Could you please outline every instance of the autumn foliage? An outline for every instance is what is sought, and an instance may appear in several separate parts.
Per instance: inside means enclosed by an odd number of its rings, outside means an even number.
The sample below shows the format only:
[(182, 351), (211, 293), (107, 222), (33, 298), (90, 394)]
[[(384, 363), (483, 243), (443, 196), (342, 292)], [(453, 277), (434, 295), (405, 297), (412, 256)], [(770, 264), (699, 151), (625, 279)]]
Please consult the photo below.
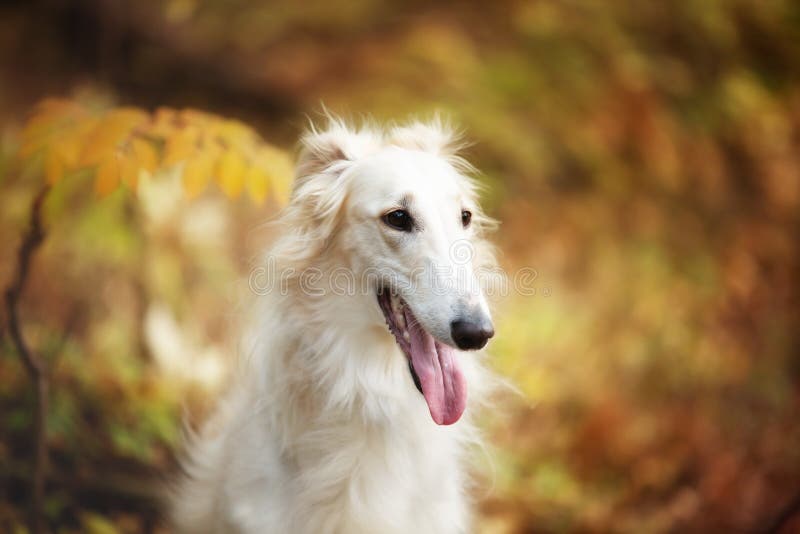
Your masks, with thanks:
[(284, 152), (262, 141), (253, 130), (240, 122), (193, 110), (158, 109), (153, 115), (136, 108), (95, 109), (72, 100), (49, 99), (40, 103), (23, 130), (19, 156), (24, 159), (39, 157), (43, 159), (44, 176), (48, 184), (55, 185), (70, 174), (85, 170), (94, 174), (94, 189), (100, 195), (107, 195), (122, 185), (135, 192), (141, 172), (152, 174), (177, 168), (181, 174), (186, 195), (191, 198), (201, 193), (213, 182), (229, 198), (236, 198), (244, 192), (257, 203), (262, 203), (271, 191), (280, 202), (285, 199), (291, 172), (290, 161)]

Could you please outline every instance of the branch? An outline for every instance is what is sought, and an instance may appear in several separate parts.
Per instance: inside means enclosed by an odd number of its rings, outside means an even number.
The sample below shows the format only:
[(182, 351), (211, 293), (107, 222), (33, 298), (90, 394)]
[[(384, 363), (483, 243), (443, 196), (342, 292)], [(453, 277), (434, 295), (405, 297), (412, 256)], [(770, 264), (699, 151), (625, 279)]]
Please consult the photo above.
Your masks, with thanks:
[(800, 512), (800, 493), (798, 493), (783, 507), (772, 521), (767, 527), (760, 531), (764, 534), (778, 534), (791, 518)]
[(30, 350), (23, 336), (19, 320), (18, 305), (30, 272), (30, 265), (32, 257), (41, 244), (45, 236), (42, 226), (42, 205), (50, 188), (46, 185), (35, 197), (32, 204), (28, 229), (24, 235), (18, 251), (15, 276), (5, 294), (9, 334), (19, 356), (33, 384), (36, 393), (35, 414), (33, 433), (34, 450), (33, 473), (31, 480), (30, 530), (34, 534), (44, 533), (43, 503), (47, 466), (46, 418), (48, 407), (48, 372), (47, 363), (37, 354)]

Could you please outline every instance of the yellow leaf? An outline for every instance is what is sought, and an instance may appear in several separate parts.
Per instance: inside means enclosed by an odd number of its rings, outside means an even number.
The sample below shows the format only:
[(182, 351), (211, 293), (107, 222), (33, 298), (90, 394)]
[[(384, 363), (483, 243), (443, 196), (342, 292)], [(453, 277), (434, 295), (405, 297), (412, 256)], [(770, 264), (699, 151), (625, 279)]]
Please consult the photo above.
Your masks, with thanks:
[(37, 107), (36, 111), (26, 124), (21, 135), (21, 147), (18, 154), (23, 158), (27, 158), (46, 146), (47, 142), (61, 129), (68, 125), (76, 119), (85, 114), (80, 106), (67, 100), (49, 99), (44, 101)]
[(158, 157), (155, 148), (152, 143), (142, 139), (137, 138), (132, 140), (131, 145), (131, 149), (137, 165), (151, 173), (156, 169), (158, 162)]
[(252, 143), (255, 137), (254, 131), (241, 122), (233, 120), (220, 120), (215, 122), (211, 130), (213, 136), (217, 137), (228, 146), (235, 146), (240, 147), (245, 144)]
[(112, 111), (103, 117), (87, 137), (80, 161), (81, 165), (91, 165), (100, 164), (108, 155), (116, 153), (121, 143), (132, 134), (133, 130), (142, 124), (147, 120), (147, 115), (140, 110), (128, 108), (121, 108)]
[(259, 204), (263, 203), (267, 196), (269, 185), (269, 180), (268, 176), (264, 170), (257, 166), (251, 166), (246, 170), (244, 177), (245, 186), (248, 193), (255, 202)]
[(228, 197), (233, 198), (237, 197), (241, 192), (244, 182), (244, 176), (246, 168), (244, 160), (240, 154), (233, 149), (229, 149), (220, 157), (217, 168), (217, 180), (218, 184), (222, 190)]
[(197, 144), (199, 133), (195, 127), (187, 127), (176, 132), (168, 138), (166, 144), (163, 164), (166, 166), (171, 166), (185, 160), (194, 153)]
[(101, 160), (97, 167), (95, 182), (95, 190), (98, 195), (105, 196), (114, 191), (118, 186), (120, 178), (120, 171), (116, 153), (108, 155)]
[(44, 168), (45, 177), (48, 184), (55, 185), (63, 177), (64, 171), (64, 164), (59, 152), (54, 148), (50, 148), (45, 159)]
[(183, 172), (183, 184), (187, 197), (192, 198), (200, 194), (207, 186), (211, 178), (213, 167), (213, 157), (206, 153), (201, 153), (196, 156), (187, 160)]
[(293, 172), (293, 166), (290, 159), (285, 152), (269, 145), (263, 145), (258, 148), (256, 159), (256, 164), (266, 171), (268, 175), (272, 193), (279, 204), (285, 204), (288, 200), (291, 187)]

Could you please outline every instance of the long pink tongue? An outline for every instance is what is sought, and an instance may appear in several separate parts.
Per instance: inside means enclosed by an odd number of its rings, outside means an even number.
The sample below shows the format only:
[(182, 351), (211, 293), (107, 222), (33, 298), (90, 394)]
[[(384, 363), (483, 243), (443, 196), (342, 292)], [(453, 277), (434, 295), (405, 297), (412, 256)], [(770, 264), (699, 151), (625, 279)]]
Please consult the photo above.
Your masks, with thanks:
[(437, 341), (421, 327), (418, 321), (406, 307), (404, 313), (410, 336), (410, 352), (414, 370), (419, 378), (424, 396), (434, 422), (440, 425), (450, 425), (459, 420), (466, 406), (466, 384), (454, 349)]

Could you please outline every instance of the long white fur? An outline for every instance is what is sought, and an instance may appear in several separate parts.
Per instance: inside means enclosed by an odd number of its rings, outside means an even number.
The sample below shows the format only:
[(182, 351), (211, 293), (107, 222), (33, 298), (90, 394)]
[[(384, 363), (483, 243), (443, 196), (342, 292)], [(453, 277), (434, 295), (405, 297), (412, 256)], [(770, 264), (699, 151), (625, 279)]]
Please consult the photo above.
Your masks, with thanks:
[[(456, 155), (457, 138), (440, 120), (379, 130), (373, 127), (352, 128), (333, 118), (324, 131), (311, 130), (304, 138), (291, 201), (280, 218), (283, 234), (268, 252), (278, 269), (295, 269), (284, 281), (287, 291), (276, 290), (258, 298), (239, 371), (212, 418), (188, 441), (183, 475), (174, 494), (171, 514), (179, 531), (189, 533), (313, 533), (450, 534), (471, 532), (467, 455), (478, 439), (473, 416), (486, 397), (492, 380), (481, 364), (481, 352), (458, 354), (469, 386), (467, 411), (458, 423), (447, 427), (434, 424), (424, 400), (413, 384), (406, 359), (386, 327), (374, 293), (309, 295), (298, 274), (311, 266), (325, 273), (344, 267), (359, 275), (379, 263), (405, 275), (411, 264), (433, 256), (443, 259), (448, 236), (468, 239), (478, 252), (469, 268), (495, 261), (482, 235), (488, 222), (475, 203), (475, 186), (467, 175), (468, 165)], [(357, 210), (389, 200), (375, 197), (377, 191), (399, 190), (420, 183), (415, 194), (434, 197), (419, 205), (429, 235), (419, 248), (398, 253), (377, 245), (373, 233), (387, 231)], [(454, 303), (423, 290), (410, 305), (428, 330), (446, 336), (441, 324)], [(447, 195), (457, 191), (474, 213), (473, 230), (461, 235), (458, 200)], [(415, 183), (406, 173), (431, 173)], [(452, 214), (452, 224), (441, 211)]]

